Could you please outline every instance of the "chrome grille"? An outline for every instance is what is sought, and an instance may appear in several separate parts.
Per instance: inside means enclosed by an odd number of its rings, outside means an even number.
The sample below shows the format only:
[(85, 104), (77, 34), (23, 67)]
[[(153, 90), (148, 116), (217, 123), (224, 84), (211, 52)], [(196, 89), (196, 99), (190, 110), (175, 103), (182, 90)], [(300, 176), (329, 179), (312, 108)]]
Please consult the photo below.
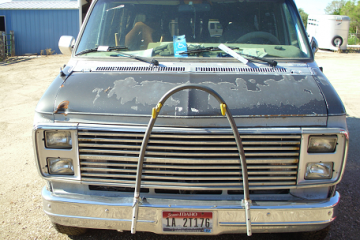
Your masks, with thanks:
[[(228, 190), (241, 189), (241, 169), (235, 140), (232, 134), (199, 134), (159, 133), (153, 132), (150, 138), (143, 167), (142, 182), (142, 188), (196, 190)], [(79, 151), (82, 181), (94, 185), (134, 187), (138, 157), (144, 133), (140, 132), (126, 132), (88, 131), (82, 130), (78, 132)], [(301, 135), (241, 135), (247, 162), (250, 189), (287, 189), (291, 186), (296, 185)]]

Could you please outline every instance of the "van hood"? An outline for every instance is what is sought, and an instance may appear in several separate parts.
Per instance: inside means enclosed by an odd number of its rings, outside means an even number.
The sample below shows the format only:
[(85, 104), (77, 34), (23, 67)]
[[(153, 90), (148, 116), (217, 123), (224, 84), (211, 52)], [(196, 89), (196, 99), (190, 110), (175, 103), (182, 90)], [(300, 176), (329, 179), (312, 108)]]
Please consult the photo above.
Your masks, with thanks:
[[(66, 115), (73, 114), (84, 114), (138, 116), (150, 116), (152, 109), (166, 92), (178, 85), (190, 83), (203, 85), (212, 88), (223, 98), (234, 116), (327, 116), (327, 107), (323, 95), (312, 75), (268, 74), (227, 74), (205, 73), (134, 73), (74, 72), (58, 87), (53, 112)], [(221, 115), (219, 104), (212, 96), (199, 90), (185, 90), (175, 94), (168, 99), (160, 112), (161, 116), (182, 116), (187, 117), (216, 116)]]

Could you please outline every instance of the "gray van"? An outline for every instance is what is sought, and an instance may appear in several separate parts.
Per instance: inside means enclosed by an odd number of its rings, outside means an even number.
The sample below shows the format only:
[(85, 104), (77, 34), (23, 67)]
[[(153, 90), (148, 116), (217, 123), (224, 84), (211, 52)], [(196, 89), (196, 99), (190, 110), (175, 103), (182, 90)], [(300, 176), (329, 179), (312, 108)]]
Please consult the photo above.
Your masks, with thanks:
[(344, 106), (331, 84), (314, 61), (317, 44), (314, 38), (309, 41), (295, 3), (291, 0), (93, 0), (76, 41), (72, 36), (62, 36), (58, 45), (64, 54), (71, 54), (71, 59), (51, 84), (36, 107), (33, 135), (36, 162), (40, 176), (48, 182), (42, 192), (44, 210), (58, 231), (70, 235), (82, 234), (89, 228), (136, 232), (141, 231), (162, 234), (215, 235), (229, 233), (247, 233), (301, 232), (298, 236), (308, 239), (324, 239), (336, 216), (340, 195), (335, 189), (344, 174), (349, 139)]

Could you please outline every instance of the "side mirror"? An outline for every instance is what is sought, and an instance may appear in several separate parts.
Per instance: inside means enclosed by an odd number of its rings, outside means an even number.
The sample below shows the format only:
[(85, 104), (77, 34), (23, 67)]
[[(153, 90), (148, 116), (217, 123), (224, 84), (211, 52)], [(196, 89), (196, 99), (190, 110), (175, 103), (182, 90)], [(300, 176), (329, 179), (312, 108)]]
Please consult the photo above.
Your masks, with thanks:
[(63, 35), (65, 36), (61, 36), (59, 41), (58, 44), (60, 50), (62, 54), (66, 55), (70, 55), (72, 54), (73, 46), (75, 45), (75, 41), (74, 37), (70, 36)]
[(315, 37), (311, 37), (310, 46), (312, 50), (313, 54), (315, 54), (318, 50), (319, 48), (318, 43)]

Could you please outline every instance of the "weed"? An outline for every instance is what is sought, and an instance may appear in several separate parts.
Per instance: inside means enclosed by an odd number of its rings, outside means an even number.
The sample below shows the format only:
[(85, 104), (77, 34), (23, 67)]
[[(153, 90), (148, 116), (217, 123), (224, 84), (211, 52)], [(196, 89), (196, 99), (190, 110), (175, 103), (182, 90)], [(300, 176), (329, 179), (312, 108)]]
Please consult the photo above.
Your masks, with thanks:
[(360, 42), (359, 38), (357, 38), (356, 34), (350, 34), (349, 38), (348, 39), (348, 45), (355, 45), (360, 44)]
[(360, 43), (360, 42), (359, 38), (357, 38), (353, 37), (353, 38), (348, 39), (348, 45), (355, 45)]
[(360, 49), (354, 48), (348, 48), (346, 51), (346, 53), (360, 53)]
[(50, 48), (49, 49), (45, 49), (46, 53), (46, 55), (52, 55), (55, 51)]

